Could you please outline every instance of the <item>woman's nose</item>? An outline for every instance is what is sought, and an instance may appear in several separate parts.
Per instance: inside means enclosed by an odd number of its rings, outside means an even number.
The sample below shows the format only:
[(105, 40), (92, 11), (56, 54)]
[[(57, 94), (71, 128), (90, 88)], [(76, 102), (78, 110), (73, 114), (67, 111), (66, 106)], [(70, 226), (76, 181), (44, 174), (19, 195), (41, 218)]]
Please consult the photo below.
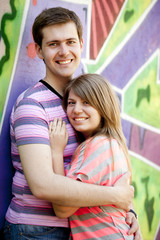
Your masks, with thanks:
[(73, 110), (75, 114), (76, 113), (77, 114), (82, 112), (83, 110), (81, 105), (77, 103), (76, 103)]

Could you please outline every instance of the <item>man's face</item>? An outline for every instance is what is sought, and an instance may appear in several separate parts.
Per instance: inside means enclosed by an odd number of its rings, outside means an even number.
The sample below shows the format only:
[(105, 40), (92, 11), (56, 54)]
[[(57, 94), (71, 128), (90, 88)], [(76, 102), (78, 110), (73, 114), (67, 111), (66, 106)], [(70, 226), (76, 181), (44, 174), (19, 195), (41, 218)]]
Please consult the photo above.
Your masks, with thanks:
[(80, 62), (81, 55), (83, 47), (83, 40), (79, 41), (77, 30), (75, 24), (72, 22), (68, 22), (70, 23), (52, 25), (47, 27), (43, 28), (42, 32), (43, 36), (41, 49), (37, 44), (36, 48), (38, 56), (39, 56), (42, 60), (43, 58), (46, 65), (46, 76), (51, 77), (58, 80), (65, 78), (65, 79), (70, 78), (71, 78), (74, 73), (78, 67)]

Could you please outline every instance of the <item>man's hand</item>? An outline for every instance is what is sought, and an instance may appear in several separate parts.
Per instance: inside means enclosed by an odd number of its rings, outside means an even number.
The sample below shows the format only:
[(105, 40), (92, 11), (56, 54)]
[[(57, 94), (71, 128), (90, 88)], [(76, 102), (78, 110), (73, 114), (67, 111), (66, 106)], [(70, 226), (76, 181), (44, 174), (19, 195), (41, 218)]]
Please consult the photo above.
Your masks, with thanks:
[(128, 233), (129, 235), (134, 234), (135, 238), (133, 239), (138, 240), (142, 240), (142, 236), (140, 230), (138, 221), (133, 213), (129, 212), (128, 212), (126, 216), (126, 223), (131, 227)]
[(115, 186), (119, 186), (129, 184), (129, 181), (131, 174), (128, 170), (128, 172), (126, 172), (123, 176), (118, 179), (114, 185)]
[(116, 192), (118, 192), (119, 198), (118, 198), (116, 203), (114, 203), (117, 207), (123, 209), (127, 211), (131, 208), (132, 201), (134, 196), (134, 187), (130, 185), (129, 184), (130, 172), (128, 172), (122, 176), (114, 185), (115, 189), (116, 187)]

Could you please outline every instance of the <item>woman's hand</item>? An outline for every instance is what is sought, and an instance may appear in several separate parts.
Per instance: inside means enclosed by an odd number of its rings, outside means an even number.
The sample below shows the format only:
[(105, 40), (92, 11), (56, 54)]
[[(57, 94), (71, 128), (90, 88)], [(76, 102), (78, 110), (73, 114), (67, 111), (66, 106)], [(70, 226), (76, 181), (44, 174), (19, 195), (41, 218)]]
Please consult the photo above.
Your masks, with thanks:
[(51, 151), (53, 151), (53, 153), (58, 152), (63, 152), (68, 141), (68, 133), (66, 127), (65, 121), (62, 121), (62, 118), (58, 118), (60, 119), (55, 118), (54, 121), (51, 122), (49, 126), (49, 137), (50, 141)]
[(68, 134), (65, 123), (61, 118), (59, 119), (55, 118), (53, 122), (50, 123), (49, 128), (49, 135), (51, 151), (52, 158), (53, 170), (56, 174), (64, 175), (64, 170), (63, 157), (63, 153), (66, 145), (68, 141)]

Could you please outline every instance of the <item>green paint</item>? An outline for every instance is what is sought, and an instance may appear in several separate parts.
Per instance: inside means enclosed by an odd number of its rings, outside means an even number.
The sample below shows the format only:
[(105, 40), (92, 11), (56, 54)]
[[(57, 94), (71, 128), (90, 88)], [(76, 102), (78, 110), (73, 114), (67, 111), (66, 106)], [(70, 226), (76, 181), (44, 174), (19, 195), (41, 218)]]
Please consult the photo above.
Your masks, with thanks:
[(150, 94), (151, 96), (150, 92), (151, 94), (150, 85), (149, 85), (145, 88), (138, 89), (137, 94), (137, 96), (136, 107), (140, 107), (139, 106), (143, 100), (144, 99), (146, 99), (148, 102), (149, 104), (150, 100)]
[(159, 122), (160, 116), (160, 85), (157, 84), (157, 72), (159, 67), (158, 62), (158, 56), (156, 56), (145, 68), (136, 78), (126, 91), (124, 97), (124, 112), (128, 114), (128, 115), (156, 128), (160, 128), (160, 120)]
[(131, 160), (133, 172), (133, 176), (134, 186), (136, 183), (136, 195), (134, 199), (134, 204), (135, 210), (138, 214), (138, 218), (140, 225), (141, 230), (143, 237), (144, 240), (153, 240), (157, 230), (160, 219), (160, 207), (159, 200), (160, 188), (156, 186), (160, 186), (160, 171), (157, 169), (138, 159), (131, 156)]
[(130, 19), (134, 14), (134, 10), (133, 9), (131, 10), (126, 10), (125, 14), (124, 15), (124, 22), (126, 22), (130, 20)]
[(7, 21), (13, 20), (16, 16), (16, 10), (14, 5), (14, 1), (10, 1), (11, 10), (11, 14), (9, 13), (5, 13), (2, 18), (1, 23), (1, 36), (4, 42), (5, 46), (5, 55), (1, 58), (0, 63), (0, 76), (2, 73), (2, 69), (5, 62), (9, 59), (10, 53), (10, 45), (7, 34), (5, 32), (5, 28), (7, 25)]
[(152, 228), (153, 219), (154, 215), (154, 207), (155, 197), (149, 198), (150, 195), (149, 190), (148, 183), (149, 185), (150, 176), (148, 176), (146, 177), (141, 179), (142, 183), (144, 183), (146, 196), (144, 204), (144, 206), (147, 217), (149, 232), (151, 232)]
[(11, 13), (6, 13), (2, 16), (1, 25), (1, 40), (3, 39), (5, 46), (5, 53), (0, 60), (0, 122), (1, 120), (2, 114), (4, 106), (8, 88), (10, 80), (14, 62), (18, 43), (20, 31), (20, 29), (23, 13), (25, 2), (25, 0), (10, 0)]

